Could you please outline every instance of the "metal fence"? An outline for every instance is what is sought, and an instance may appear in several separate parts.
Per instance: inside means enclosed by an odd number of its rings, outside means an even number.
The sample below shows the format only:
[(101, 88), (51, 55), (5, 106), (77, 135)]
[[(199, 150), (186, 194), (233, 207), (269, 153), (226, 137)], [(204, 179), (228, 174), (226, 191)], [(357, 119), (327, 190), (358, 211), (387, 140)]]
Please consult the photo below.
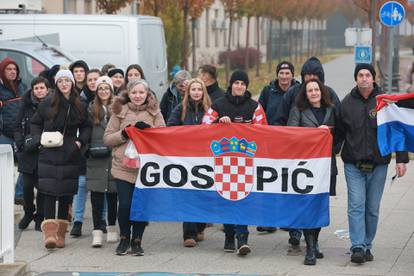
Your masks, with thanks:
[(0, 145), (0, 259), (5, 263), (14, 263), (14, 184), (13, 177), (14, 169), (13, 152), (10, 145)]

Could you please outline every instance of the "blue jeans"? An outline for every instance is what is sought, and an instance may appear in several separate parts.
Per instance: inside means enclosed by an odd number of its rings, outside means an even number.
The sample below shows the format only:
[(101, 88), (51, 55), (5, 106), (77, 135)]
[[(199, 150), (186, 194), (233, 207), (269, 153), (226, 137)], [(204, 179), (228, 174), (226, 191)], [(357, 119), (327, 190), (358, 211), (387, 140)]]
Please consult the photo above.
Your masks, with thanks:
[(78, 179), (78, 189), (77, 193), (74, 197), (73, 203), (74, 205), (73, 209), (74, 217), (74, 221), (83, 223), (85, 207), (87, 198), (87, 193), (86, 180), (86, 176), (84, 175), (80, 175)]
[[(19, 198), (23, 198), (23, 177), (19, 173), (17, 180), (15, 188), (15, 199)], [(2, 135), (0, 135), (0, 144), (8, 144), (12, 146), (13, 148), (14, 140), (6, 136)]]
[(228, 224), (224, 224), (224, 231), (226, 234), (230, 234), (235, 233), (237, 237), (240, 234), (247, 234), (249, 233), (247, 225), (240, 225)]
[(350, 238), (352, 243), (351, 250), (355, 248), (361, 248), (365, 250), (372, 248), (372, 243), (376, 234), (379, 216), (380, 203), (384, 188), (387, 172), (388, 164), (384, 165), (377, 165), (372, 173), (363, 173), (353, 163), (345, 163), (344, 165), (348, 194), (348, 218)]

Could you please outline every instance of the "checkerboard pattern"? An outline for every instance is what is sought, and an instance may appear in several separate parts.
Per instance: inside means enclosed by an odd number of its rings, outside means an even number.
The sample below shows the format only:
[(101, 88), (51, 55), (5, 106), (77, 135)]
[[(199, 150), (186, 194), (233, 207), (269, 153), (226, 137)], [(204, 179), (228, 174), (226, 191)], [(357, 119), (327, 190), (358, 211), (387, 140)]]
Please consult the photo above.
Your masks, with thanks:
[(219, 156), (215, 158), (215, 183), (216, 189), (219, 194), (226, 199), (234, 201), (240, 200), (244, 198), (249, 194), (253, 187), (253, 158), (249, 157), (227, 156)]

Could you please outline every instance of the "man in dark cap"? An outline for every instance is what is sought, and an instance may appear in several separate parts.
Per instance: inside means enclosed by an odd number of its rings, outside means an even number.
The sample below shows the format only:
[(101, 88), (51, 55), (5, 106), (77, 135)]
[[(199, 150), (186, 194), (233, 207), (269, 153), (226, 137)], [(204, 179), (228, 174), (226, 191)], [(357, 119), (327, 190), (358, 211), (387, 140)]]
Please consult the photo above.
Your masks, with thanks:
[(276, 70), (276, 79), (272, 80), (269, 84), (264, 87), (259, 97), (259, 102), (262, 106), (264, 108), (269, 125), (274, 125), (276, 117), (277, 111), (282, 100), (283, 95), (287, 92), (290, 87), (300, 83), (294, 79), (294, 68), (293, 64), (287, 61), (282, 61), (277, 65)]
[[(238, 70), (238, 71), (233, 72), (229, 82), (229, 86), (224, 96), (216, 100), (203, 118), (203, 124), (222, 123), (241, 123), (260, 124), (267, 125), (266, 115), (263, 109), (259, 103), (251, 98), (251, 93), (247, 90), (249, 83), (249, 79), (246, 72)], [(235, 235), (237, 240), (237, 254), (241, 256), (248, 255), (251, 251), (248, 245), (248, 238), (249, 234), (247, 225), (236, 225), (224, 224), (225, 239), (224, 250), (226, 252), (235, 252)]]
[[(356, 86), (346, 95), (341, 104), (337, 131), (338, 139), (344, 143), (341, 155), (343, 161), (348, 193), (348, 219), (351, 245), (351, 263), (363, 263), (367, 261), (373, 261), (374, 257), (371, 251), (378, 223), (380, 203), (384, 188), (388, 166), (391, 159), (391, 155), (383, 157), (380, 155), (377, 140), (376, 96), (383, 93), (375, 81), (376, 72), (372, 64), (356, 64), (354, 75)], [(408, 161), (408, 156), (406, 152), (396, 152), (396, 176), (401, 177), (405, 174)]]

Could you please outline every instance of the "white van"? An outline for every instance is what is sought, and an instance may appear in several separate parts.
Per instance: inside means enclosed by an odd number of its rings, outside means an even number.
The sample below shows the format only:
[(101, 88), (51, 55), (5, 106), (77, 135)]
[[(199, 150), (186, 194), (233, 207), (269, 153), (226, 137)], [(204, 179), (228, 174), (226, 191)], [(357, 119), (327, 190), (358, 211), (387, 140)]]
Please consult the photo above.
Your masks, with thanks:
[(41, 72), (52, 67), (54, 64), (63, 65), (67, 67), (73, 62), (78, 59), (63, 50), (55, 46), (49, 46), (39, 42), (2, 41), (0, 42), (0, 61), (7, 57), (12, 58), (19, 65), (19, 74), (26, 87), (30, 87), (30, 84), (33, 78), (37, 76)]
[(86, 61), (90, 68), (99, 68), (106, 63), (111, 63), (124, 69), (130, 64), (136, 63), (142, 66), (147, 80), (152, 90), (160, 97), (167, 88), (167, 64), (165, 40), (163, 24), (160, 18), (151, 16), (86, 15), (58, 14), (0, 14), (0, 40), (20, 40), (39, 41), (39, 37), (45, 44), (58, 46), (75, 56)]

